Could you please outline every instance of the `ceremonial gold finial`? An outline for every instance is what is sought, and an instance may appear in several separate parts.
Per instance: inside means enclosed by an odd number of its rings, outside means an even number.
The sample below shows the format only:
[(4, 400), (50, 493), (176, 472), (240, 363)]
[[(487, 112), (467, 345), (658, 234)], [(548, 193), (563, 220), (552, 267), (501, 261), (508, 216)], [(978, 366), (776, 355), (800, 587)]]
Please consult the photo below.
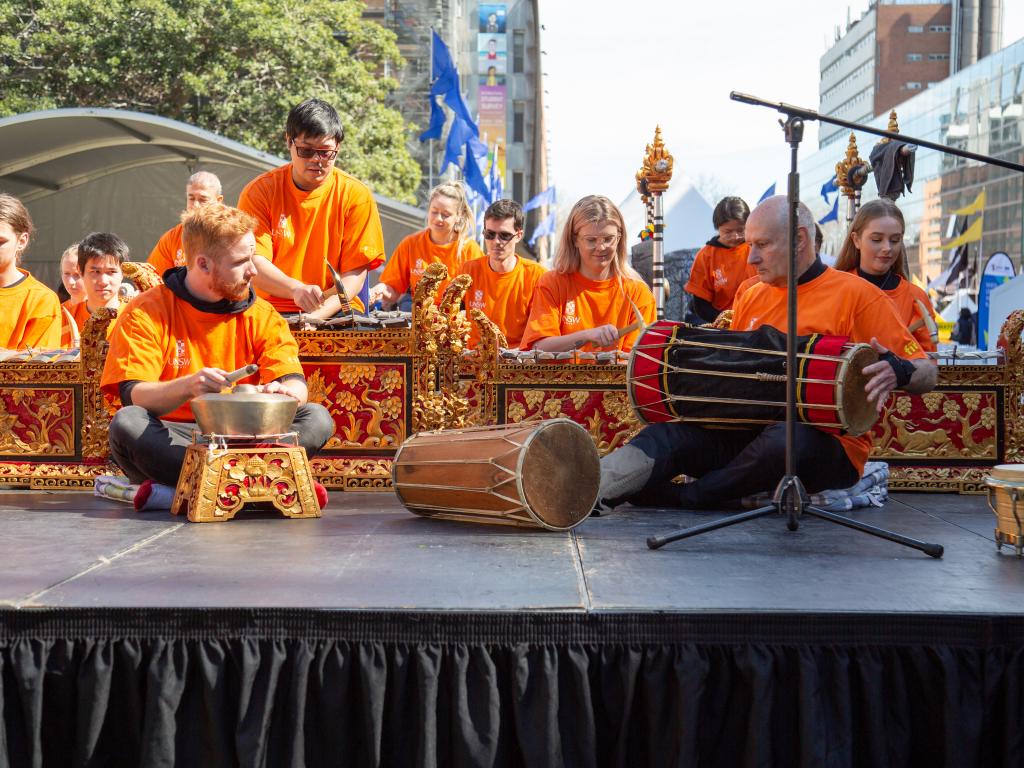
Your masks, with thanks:
[[(855, 134), (851, 132), (845, 158), (835, 165), (837, 181), (843, 195), (851, 199), (856, 196), (866, 179), (867, 164), (859, 155)], [(851, 170), (863, 168), (865, 173), (857, 174), (858, 178), (851, 177)], [(856, 183), (859, 179), (860, 183)]]
[(656, 126), (653, 144), (647, 145), (642, 167), (636, 177), (638, 189), (643, 195), (642, 185), (645, 181), (648, 194), (661, 194), (667, 189), (672, 176), (674, 158), (666, 149), (661, 136), (660, 126)]
[[(887, 131), (891, 133), (899, 133), (899, 127), (897, 117), (897, 113), (895, 109), (890, 112)], [(887, 143), (891, 140), (887, 137), (884, 137), (877, 144), (881, 144)]]

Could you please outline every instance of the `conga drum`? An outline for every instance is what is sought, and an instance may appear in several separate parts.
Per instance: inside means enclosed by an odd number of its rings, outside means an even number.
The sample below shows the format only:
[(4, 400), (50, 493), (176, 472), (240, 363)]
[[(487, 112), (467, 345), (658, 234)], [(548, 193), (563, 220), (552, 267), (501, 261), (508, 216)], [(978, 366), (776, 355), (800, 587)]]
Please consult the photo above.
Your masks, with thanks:
[(393, 487), (404, 506), (415, 514), (446, 519), (542, 528), (561, 531), (570, 529), (589, 516), (598, 496), (600, 473), (599, 456), (591, 436), (582, 426), (564, 418), (537, 422), (422, 432), (404, 441), (394, 459), (392, 469)]
[[(631, 350), (627, 371), (628, 392), (636, 415), (645, 423), (680, 421), (739, 427), (784, 421), (786, 405), (786, 335), (769, 326), (743, 332), (697, 327), (670, 321), (660, 321), (647, 328)], [(837, 433), (860, 435), (871, 429), (878, 415), (873, 404), (866, 399), (864, 367), (879, 360), (877, 352), (868, 344), (849, 343), (848, 338), (815, 334), (798, 338), (796, 411), (798, 420)]]
[(998, 552), (1004, 543), (1014, 546), (1018, 556), (1024, 555), (1024, 531), (1021, 526), (1024, 519), (1024, 464), (1005, 464), (993, 467), (985, 481), (987, 487), (988, 503), (996, 517), (995, 539)]

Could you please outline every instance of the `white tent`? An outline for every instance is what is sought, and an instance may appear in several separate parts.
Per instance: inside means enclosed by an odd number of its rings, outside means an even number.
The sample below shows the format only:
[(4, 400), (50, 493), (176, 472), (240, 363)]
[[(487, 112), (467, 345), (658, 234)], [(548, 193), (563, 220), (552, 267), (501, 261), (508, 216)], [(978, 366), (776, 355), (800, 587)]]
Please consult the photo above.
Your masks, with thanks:
[(954, 295), (949, 303), (939, 314), (942, 319), (947, 322), (956, 322), (959, 317), (961, 308), (966, 308), (972, 313), (977, 311), (977, 304), (970, 294), (969, 289), (959, 289)]
[[(715, 233), (712, 223), (712, 208), (686, 177), (674, 179), (662, 198), (665, 222), (664, 249), (666, 253), (675, 251), (702, 247)], [(634, 189), (619, 206), (625, 220), (629, 246), (638, 242), (638, 235), (646, 223), (645, 208), (638, 192)]]
[[(210, 170), (222, 180), (226, 203), (235, 204), (244, 185), (263, 171), (284, 164), (284, 160), (195, 127), (156, 116), (122, 110), (85, 108), (53, 110), (22, 114), (0, 120), (0, 190), (14, 195), (26, 203), (38, 232), (26, 255), (25, 265), (41, 280), (55, 288), (58, 283), (58, 259), (65, 247), (91, 231), (114, 231), (127, 241), (134, 259), (144, 260), (161, 234), (175, 224), (185, 204), (185, 181), (196, 170)], [(404, 236), (423, 227), (424, 211), (377, 195), (388, 254)]]

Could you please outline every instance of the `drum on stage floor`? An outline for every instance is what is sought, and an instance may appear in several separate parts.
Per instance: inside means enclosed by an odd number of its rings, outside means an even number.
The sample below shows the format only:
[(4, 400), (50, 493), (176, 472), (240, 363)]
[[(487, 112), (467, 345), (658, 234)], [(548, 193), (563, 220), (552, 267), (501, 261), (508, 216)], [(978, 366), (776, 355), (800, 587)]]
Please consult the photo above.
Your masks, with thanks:
[(1003, 544), (1014, 546), (1019, 557), (1024, 555), (1024, 494), (1024, 464), (1005, 464), (993, 467), (985, 480), (988, 496), (988, 503), (996, 518), (995, 538), (998, 551)]
[(415, 433), (402, 444), (392, 463), (392, 485), (407, 510), (425, 516), (466, 521), (568, 530), (588, 517), (597, 499), (600, 471), (598, 451), (586, 429), (565, 418), (535, 422)]
[[(628, 391), (637, 418), (646, 423), (682, 421), (724, 426), (748, 426), (785, 421), (786, 400), (786, 335), (769, 326), (743, 332), (697, 327), (670, 321), (660, 321), (647, 328), (632, 348), (627, 371)], [(846, 337), (815, 335), (798, 337), (796, 417), (802, 422), (839, 433), (861, 435), (871, 429), (877, 417), (875, 406), (866, 399), (864, 367), (879, 360), (877, 352), (868, 344), (850, 343)]]

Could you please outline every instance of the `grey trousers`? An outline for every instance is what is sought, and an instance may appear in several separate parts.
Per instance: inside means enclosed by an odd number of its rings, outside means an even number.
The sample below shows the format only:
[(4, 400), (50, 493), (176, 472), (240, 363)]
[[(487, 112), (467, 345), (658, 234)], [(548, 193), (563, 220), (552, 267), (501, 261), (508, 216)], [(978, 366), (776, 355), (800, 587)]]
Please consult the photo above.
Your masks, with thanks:
[[(173, 422), (159, 419), (140, 406), (125, 406), (116, 413), (109, 426), (109, 444), (112, 456), (132, 483), (140, 483), (147, 479), (169, 486), (175, 486), (196, 426), (195, 422)], [(291, 429), (298, 434), (298, 441), (309, 457), (314, 456), (334, 433), (335, 425), (327, 409), (319, 403), (307, 404), (298, 407)]]

